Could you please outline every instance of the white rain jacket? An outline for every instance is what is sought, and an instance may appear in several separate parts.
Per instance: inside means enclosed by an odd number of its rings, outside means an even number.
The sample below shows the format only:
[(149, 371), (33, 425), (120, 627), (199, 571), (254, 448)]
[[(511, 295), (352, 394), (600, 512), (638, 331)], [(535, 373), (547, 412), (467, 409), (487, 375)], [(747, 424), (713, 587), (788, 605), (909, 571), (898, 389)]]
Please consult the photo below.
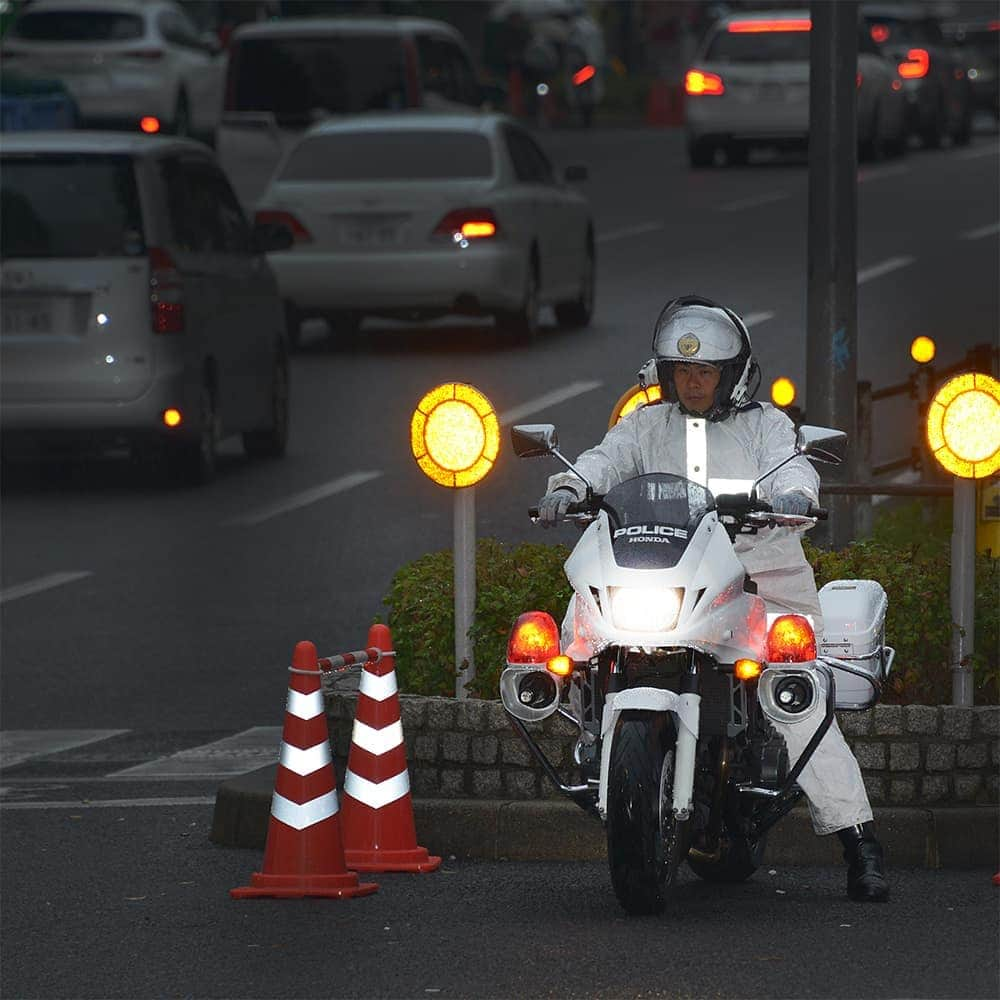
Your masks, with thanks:
[[(582, 453), (574, 464), (599, 494), (635, 476), (656, 472), (683, 475), (717, 493), (746, 492), (751, 482), (794, 452), (796, 436), (794, 426), (786, 414), (769, 403), (756, 403), (722, 421), (712, 422), (696, 416), (685, 416), (675, 404), (663, 402), (639, 407), (610, 429), (598, 445)], [(735, 550), (751, 576), (760, 572), (797, 569), (807, 565), (797, 532), (787, 527), (761, 530), (757, 535), (737, 535)], [(761, 484), (758, 493), (764, 501), (788, 492), (799, 492), (818, 504), (819, 478), (809, 460), (798, 456)], [(568, 488), (581, 500), (586, 490), (577, 477), (567, 472), (550, 477), (547, 489)]]
[[(683, 475), (717, 493), (746, 492), (751, 482), (794, 452), (795, 427), (784, 412), (767, 403), (756, 403), (718, 423), (683, 414), (674, 403), (660, 402), (638, 408), (609, 430), (600, 444), (582, 453), (574, 464), (599, 494), (626, 480), (652, 471)], [(813, 615), (817, 633), (822, 633), (822, 621), (814, 578), (794, 528), (761, 529), (756, 535), (737, 535), (734, 547), (770, 610), (790, 610)], [(806, 794), (816, 834), (826, 834), (873, 819), (859, 766), (835, 720), (797, 781)], [(820, 480), (809, 460), (798, 456), (759, 486), (759, 496), (766, 501), (788, 492), (801, 493), (817, 504)], [(774, 727), (785, 739), (791, 762), (796, 761), (819, 722), (819, 716), (810, 724), (791, 725), (775, 722)], [(586, 489), (577, 477), (567, 472), (551, 476), (547, 491), (566, 487), (582, 500)], [(573, 610), (576, 602), (571, 601), (563, 627), (563, 646), (573, 635)]]

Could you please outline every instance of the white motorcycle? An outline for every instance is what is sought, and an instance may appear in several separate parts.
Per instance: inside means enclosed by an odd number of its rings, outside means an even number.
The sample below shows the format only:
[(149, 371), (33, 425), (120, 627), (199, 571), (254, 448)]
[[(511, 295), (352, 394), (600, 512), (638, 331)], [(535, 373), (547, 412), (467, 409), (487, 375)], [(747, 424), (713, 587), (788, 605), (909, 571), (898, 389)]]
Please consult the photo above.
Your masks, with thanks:
[[(813, 507), (808, 516), (777, 514), (757, 498), (757, 485), (799, 453), (817, 461), (840, 463), (847, 439), (840, 431), (804, 426), (799, 429), (795, 452), (753, 484), (748, 494), (715, 496), (702, 486), (677, 475), (649, 474), (626, 481), (600, 497), (587, 483), (587, 498), (571, 506), (566, 519), (587, 526), (564, 566), (575, 595), (562, 630), (547, 612), (522, 613), (512, 630), (499, 689), (505, 709), (542, 769), (561, 791), (605, 823), (611, 881), (620, 904), (630, 913), (657, 913), (668, 903), (682, 860), (707, 881), (739, 881), (748, 878), (761, 862), (767, 832), (802, 796), (796, 780), (833, 721), (835, 709), (865, 709), (878, 700), (895, 652), (884, 644), (885, 592), (876, 581), (836, 581), (819, 591), (826, 629), (819, 646), (808, 616), (769, 613), (733, 548), (735, 535), (768, 527), (812, 525), (827, 512)], [(580, 784), (565, 784), (526, 726), (559, 712), (579, 729), (573, 756), (582, 774)], [(523, 425), (512, 428), (514, 451), (521, 457), (552, 455), (580, 476), (560, 452), (553, 425)], [(805, 745), (793, 766), (775, 722), (794, 726)]]

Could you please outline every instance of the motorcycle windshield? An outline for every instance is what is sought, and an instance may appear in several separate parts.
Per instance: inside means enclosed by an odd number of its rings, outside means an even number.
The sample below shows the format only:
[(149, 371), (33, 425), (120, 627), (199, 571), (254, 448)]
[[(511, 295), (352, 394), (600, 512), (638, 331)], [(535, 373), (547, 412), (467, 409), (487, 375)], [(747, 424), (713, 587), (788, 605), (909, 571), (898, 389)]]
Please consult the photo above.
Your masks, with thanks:
[(702, 486), (681, 476), (663, 473), (655, 473), (634, 478), (615, 487), (604, 496), (604, 507), (609, 513), (613, 552), (616, 563), (623, 568), (660, 569), (673, 567), (681, 557), (701, 518), (714, 503), (713, 495)]

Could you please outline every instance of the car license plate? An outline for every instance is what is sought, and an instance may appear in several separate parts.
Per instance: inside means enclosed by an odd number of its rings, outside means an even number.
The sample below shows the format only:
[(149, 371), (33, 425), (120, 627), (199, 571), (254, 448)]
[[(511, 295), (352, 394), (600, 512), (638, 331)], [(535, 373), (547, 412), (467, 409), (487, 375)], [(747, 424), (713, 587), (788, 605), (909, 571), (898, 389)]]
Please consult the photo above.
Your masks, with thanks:
[(9, 296), (2, 306), (2, 332), (6, 335), (38, 335), (51, 334), (54, 329), (54, 321), (53, 310), (45, 300), (32, 300), (14, 301)]
[(375, 224), (349, 225), (343, 229), (343, 241), (348, 245), (356, 247), (379, 247), (394, 246), (399, 244), (402, 230), (400, 226), (394, 223), (379, 223)]

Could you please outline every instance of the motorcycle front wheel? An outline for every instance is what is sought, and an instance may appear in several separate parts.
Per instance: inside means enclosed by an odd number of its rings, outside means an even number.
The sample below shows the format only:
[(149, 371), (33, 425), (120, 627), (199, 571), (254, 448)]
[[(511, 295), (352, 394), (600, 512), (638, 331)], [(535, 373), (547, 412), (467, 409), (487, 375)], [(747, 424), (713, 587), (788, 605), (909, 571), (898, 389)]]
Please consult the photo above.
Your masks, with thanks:
[(663, 910), (675, 885), (678, 867), (685, 853), (682, 843), (686, 824), (677, 822), (672, 811), (676, 733), (672, 717), (663, 713), (624, 712), (618, 721), (613, 738), (609, 771), (606, 827), (610, 875), (615, 895), (626, 912), (637, 915), (655, 914)]

